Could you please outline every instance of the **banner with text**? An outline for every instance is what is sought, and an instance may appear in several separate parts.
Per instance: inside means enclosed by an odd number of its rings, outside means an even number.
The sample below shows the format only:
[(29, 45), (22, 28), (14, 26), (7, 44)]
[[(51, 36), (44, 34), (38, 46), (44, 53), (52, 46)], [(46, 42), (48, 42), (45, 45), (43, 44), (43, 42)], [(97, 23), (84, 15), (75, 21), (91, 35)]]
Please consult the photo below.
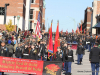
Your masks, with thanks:
[(33, 60), (21, 59), (15, 58), (1, 57), (0, 58), (0, 70), (1, 72), (5, 72), (18, 73), (31, 74), (33, 74), (36, 75), (34, 74), (38, 75), (42, 75), (43, 71), (43, 61)]

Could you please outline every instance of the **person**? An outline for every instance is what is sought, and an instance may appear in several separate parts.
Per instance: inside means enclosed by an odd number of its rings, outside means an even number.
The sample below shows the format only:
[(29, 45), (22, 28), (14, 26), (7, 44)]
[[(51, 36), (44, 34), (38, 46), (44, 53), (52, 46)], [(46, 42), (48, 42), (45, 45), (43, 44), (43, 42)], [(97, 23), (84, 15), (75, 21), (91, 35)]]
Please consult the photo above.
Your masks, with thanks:
[(89, 35), (88, 42), (88, 47), (89, 53), (91, 51), (92, 39)]
[(78, 55), (78, 65), (82, 65), (81, 64), (83, 58), (83, 54), (85, 53), (84, 49), (85, 50), (83, 46), (82, 47), (82, 42), (80, 42), (77, 48), (76, 55)]
[(18, 47), (16, 48), (15, 55), (17, 58), (22, 58), (22, 49), (20, 47), (20, 43), (18, 43)]
[(24, 59), (28, 59), (29, 57), (29, 53), (28, 44), (26, 42), (23, 52), (23, 57)]
[(100, 75), (98, 74), (99, 72), (99, 66), (100, 54), (100, 49), (98, 47), (98, 43), (95, 43), (95, 47), (92, 48), (89, 55), (89, 60), (91, 64), (92, 71), (92, 75), (95, 75), (95, 68), (96, 70), (96, 75)]
[[(9, 57), (9, 50), (5, 45), (5, 41), (1, 41), (0, 54), (0, 56)], [(4, 75), (4, 72), (0, 72), (0, 75)]]
[(71, 45), (68, 45), (68, 49), (66, 49), (66, 51), (64, 53), (63, 59), (65, 62), (65, 66), (66, 74), (64, 75), (71, 75), (71, 66), (72, 62), (74, 62), (73, 54), (73, 50), (71, 50)]
[(82, 41), (82, 46), (83, 44), (84, 49), (86, 49), (86, 41), (85, 36)]
[[(63, 55), (66, 52), (67, 48), (68, 45), (66, 43), (64, 43), (64, 46), (62, 50), (63, 50)], [(63, 68), (63, 71), (65, 71), (65, 63), (64, 63), (64, 59), (63, 59), (64, 68)], [(68, 54), (66, 53), (66, 54)], [(63, 56), (64, 56), (64, 55)], [(64, 74), (65, 74), (65, 73)]]
[(0, 56), (10, 57), (9, 56), (9, 50), (5, 45), (5, 41), (2, 41), (1, 43), (0, 52)]
[(0, 45), (1, 47), (2, 35), (4, 34), (0, 33)]
[(9, 50), (9, 57), (12, 57), (13, 56), (14, 48), (12, 44), (11, 46), (11, 40), (9, 40), (7, 45), (6, 46)]
[(55, 61), (62, 61), (63, 53), (60, 47), (57, 47), (57, 49)]
[(35, 48), (35, 44), (33, 44), (32, 43), (31, 48), (29, 55), (29, 59), (36, 60), (37, 56), (37, 50)]
[(45, 48), (43, 43), (42, 45), (42, 39), (41, 42), (39, 40), (38, 45), (38, 60), (43, 60), (44, 58), (45, 52)]

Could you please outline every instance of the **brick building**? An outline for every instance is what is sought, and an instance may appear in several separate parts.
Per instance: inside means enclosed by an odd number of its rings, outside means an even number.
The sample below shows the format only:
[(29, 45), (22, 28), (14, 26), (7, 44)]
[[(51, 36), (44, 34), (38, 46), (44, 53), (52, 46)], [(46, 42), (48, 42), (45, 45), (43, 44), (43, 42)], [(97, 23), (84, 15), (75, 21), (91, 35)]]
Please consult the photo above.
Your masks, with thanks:
[(85, 11), (84, 18), (84, 23), (82, 25), (82, 30), (84, 34), (84, 28), (86, 33), (86, 34), (90, 34), (91, 32), (90, 27), (91, 29), (91, 13), (92, 15), (91, 7), (87, 7)]
[[(22, 30), (33, 29), (35, 32), (35, 26), (36, 28), (37, 20), (39, 11), (39, 9), (41, 13), (40, 16), (40, 23), (42, 28), (42, 21), (43, 23), (42, 18), (43, 17), (42, 14), (46, 12), (43, 12), (44, 8), (43, 10), (43, 0), (0, 0), (0, 24), (4, 25), (2, 24), (4, 24), (4, 20), (5, 6), (6, 2), (8, 4), (9, 2), (9, 6), (7, 6), (7, 10), (6, 21), (6, 25), (9, 21), (10, 18), (12, 20), (12, 24), (18, 25), (18, 29), (19, 28)], [(20, 17), (19, 22), (17, 19), (18, 14)], [(16, 16), (15, 20), (14, 21), (14, 16)], [(44, 18), (45, 20), (45, 17)]]
[[(92, 12), (92, 27), (95, 26), (96, 23), (97, 25), (97, 21), (96, 17), (99, 13), (100, 15), (100, 0), (94, 0), (93, 4), (92, 5), (92, 10), (91, 8)], [(96, 29), (92, 29), (92, 34), (96, 34)]]

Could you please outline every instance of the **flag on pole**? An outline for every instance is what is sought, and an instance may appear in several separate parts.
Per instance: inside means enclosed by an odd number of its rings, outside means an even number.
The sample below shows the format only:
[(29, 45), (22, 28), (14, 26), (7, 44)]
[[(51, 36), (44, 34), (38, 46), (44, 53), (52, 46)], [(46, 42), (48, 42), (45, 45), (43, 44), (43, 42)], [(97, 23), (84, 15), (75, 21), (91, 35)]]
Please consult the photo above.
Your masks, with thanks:
[(68, 34), (68, 31), (66, 29), (66, 34)]
[(80, 33), (79, 26), (77, 24), (77, 33)]
[(42, 37), (40, 29), (40, 10), (39, 12), (37, 22), (35, 33), (38, 37), (40, 40)]
[(82, 23), (81, 25), (80, 31), (82, 34)]
[(63, 28), (61, 31), (61, 36), (63, 32)]
[(55, 40), (54, 51), (54, 55), (57, 51), (57, 47), (61, 46), (60, 45), (59, 34), (59, 20), (58, 22), (56, 32)]
[(72, 28), (72, 33), (74, 33), (74, 30)]
[(85, 28), (84, 30), (84, 35), (85, 33)]
[(53, 48), (52, 35), (52, 23), (51, 21), (51, 26), (49, 32), (49, 40), (48, 51), (49, 53), (53, 53)]

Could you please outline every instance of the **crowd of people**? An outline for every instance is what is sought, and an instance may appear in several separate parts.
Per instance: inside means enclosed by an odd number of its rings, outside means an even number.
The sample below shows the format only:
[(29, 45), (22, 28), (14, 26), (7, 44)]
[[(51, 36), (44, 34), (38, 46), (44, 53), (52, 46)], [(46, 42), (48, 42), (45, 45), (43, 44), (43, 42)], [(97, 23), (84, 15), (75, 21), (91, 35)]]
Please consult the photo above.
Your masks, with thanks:
[[(83, 56), (85, 53), (86, 48), (90, 54), (90, 58), (89, 58), (91, 62), (93, 56), (93, 52), (92, 52), (94, 48), (93, 49), (94, 45), (96, 48), (100, 43), (100, 39), (99, 35), (97, 38), (95, 35), (89, 36), (91, 35), (77, 34), (72, 33), (66, 34), (64, 34), (60, 35), (60, 47), (57, 47), (57, 51), (55, 55), (49, 53), (49, 55), (51, 55), (49, 59), (48, 54), (48, 49), (47, 51), (48, 42), (48, 36), (44, 34), (42, 34), (42, 39), (38, 39), (38, 37), (33, 33), (35, 32), (27, 31), (18, 31), (18, 33), (13, 31), (14, 32), (9, 32), (6, 30), (7, 31), (1, 30), (0, 31), (0, 56), (9, 57), (19, 58), (26, 59), (36, 60), (49, 61), (62, 61), (64, 64), (63, 70), (65, 70), (65, 75), (71, 75), (71, 66), (72, 62), (74, 62), (73, 50), (71, 49), (72, 43), (77, 44), (76, 56), (77, 54), (78, 56), (78, 65), (82, 65), (81, 64), (83, 57)], [(93, 63), (96, 62), (94, 63), (98, 62), (99, 60), (95, 62), (95, 55), (94, 53)], [(53, 50), (54, 48), (55, 43), (54, 41), (56, 40), (53, 40)], [(0, 75), (3, 75), (4, 74), (3, 71)], [(97, 50), (99, 51), (99, 47)], [(98, 51), (97, 53), (99, 53)], [(55, 56), (56, 54), (56, 58)]]

